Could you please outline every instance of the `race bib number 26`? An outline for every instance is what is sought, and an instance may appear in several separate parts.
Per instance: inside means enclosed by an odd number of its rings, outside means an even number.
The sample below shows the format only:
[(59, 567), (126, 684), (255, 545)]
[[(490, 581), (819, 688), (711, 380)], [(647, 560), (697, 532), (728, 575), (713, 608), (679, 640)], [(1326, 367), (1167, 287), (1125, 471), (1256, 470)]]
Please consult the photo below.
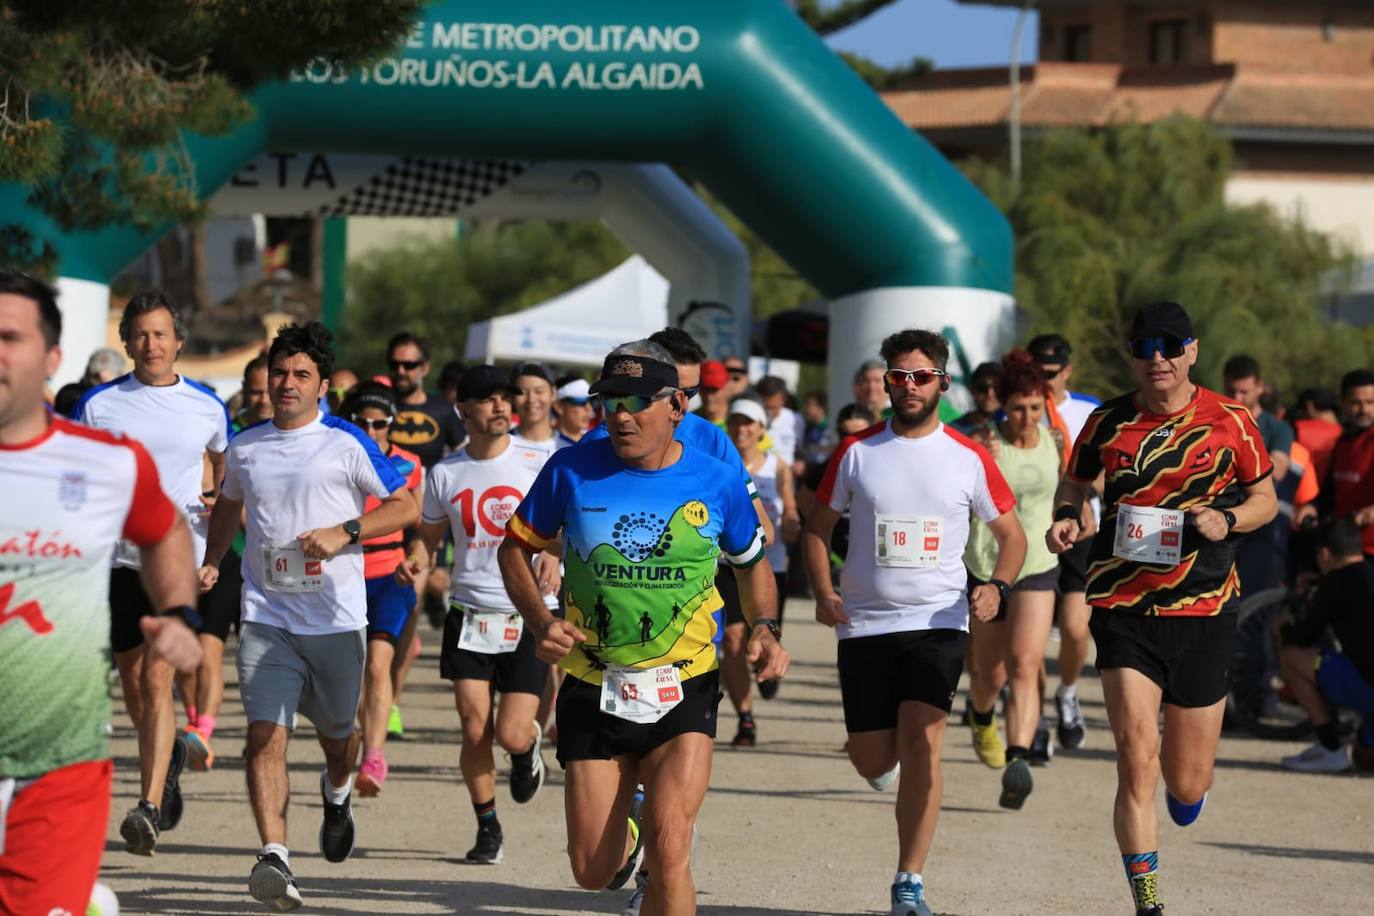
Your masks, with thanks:
[(1154, 565), (1176, 566), (1180, 563), (1184, 515), (1183, 511), (1151, 507), (1120, 505), (1113, 547), (1114, 556), (1126, 560)]

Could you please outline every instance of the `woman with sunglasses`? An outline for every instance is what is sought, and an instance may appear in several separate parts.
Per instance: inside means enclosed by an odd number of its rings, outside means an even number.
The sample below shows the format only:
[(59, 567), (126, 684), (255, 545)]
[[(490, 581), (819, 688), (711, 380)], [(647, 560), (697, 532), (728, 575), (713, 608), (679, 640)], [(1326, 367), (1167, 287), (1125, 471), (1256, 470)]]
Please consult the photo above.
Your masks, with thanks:
[[(1246, 408), (1196, 384), (1188, 376), (1198, 357), (1198, 345), (1188, 313), (1175, 301), (1143, 305), (1133, 320), (1127, 347), (1139, 389), (1106, 402), (1089, 416), (1055, 496), (1054, 521), (1045, 538), (1054, 553), (1069, 551), (1077, 538), (1082, 507), (1098, 474), (1105, 474), (1101, 528), (1092, 546), (1086, 592), (1107, 712), (1116, 743), (1118, 779), (1113, 825), (1138, 916), (1160, 916), (1156, 787), (1162, 770), (1169, 815), (1181, 827), (1199, 817), (1211, 785), (1234, 654), (1239, 585), (1235, 562), (1240, 536), (1273, 520), (1277, 510), (1271, 463), (1258, 427)], [(1162, 741), (1158, 722), (1162, 706), (1164, 725)]]
[[(1000, 806), (1019, 810), (1034, 786), (1029, 767), (1030, 748), (1040, 716), (1041, 700), (1038, 678), (1052, 622), (1058, 575), (1058, 558), (1045, 544), (1029, 539), (1027, 553), (1010, 595), (994, 620), (984, 622), (974, 618), (971, 622), (972, 661), (970, 726), (977, 755), (988, 767), (1004, 768)], [(1048, 524), (1064, 446), (1052, 430), (1042, 425), (1049, 389), (1044, 374), (1026, 351), (1014, 349), (1003, 358), (996, 394), (1004, 415), (989, 431), (996, 444), (995, 459), (1016, 500), (1015, 513), (1025, 531), (1040, 531)], [(999, 547), (987, 525), (973, 518), (964, 558), (972, 587), (991, 579)], [(1008, 682), (1011, 688), (1005, 708), (1007, 744), (1004, 750), (992, 715), (998, 694)]]
[[(363, 735), (363, 757), (356, 782), (360, 797), (377, 797), (389, 771), (383, 752), (393, 695), (391, 670), (396, 648), (415, 603), (415, 588), (398, 583), (393, 576), (397, 566), (405, 559), (405, 532), (400, 531), (362, 542), (367, 599), (367, 658), (359, 714)], [(405, 480), (407, 490), (416, 498), (424, 478), (419, 457), (389, 442), (388, 436), (396, 415), (395, 398), (389, 386), (370, 381), (355, 386), (340, 406), (340, 414), (367, 434)], [(371, 511), (378, 500), (368, 495), (364, 511)]]

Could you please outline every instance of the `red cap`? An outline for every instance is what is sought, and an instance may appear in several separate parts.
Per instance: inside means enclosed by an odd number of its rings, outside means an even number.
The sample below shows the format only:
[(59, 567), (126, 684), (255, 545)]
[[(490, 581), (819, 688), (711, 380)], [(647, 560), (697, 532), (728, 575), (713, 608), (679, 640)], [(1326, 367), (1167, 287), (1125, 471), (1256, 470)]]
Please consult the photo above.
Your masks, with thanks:
[(706, 360), (701, 365), (701, 373), (700, 383), (703, 388), (722, 389), (728, 384), (728, 372), (723, 362), (716, 360)]

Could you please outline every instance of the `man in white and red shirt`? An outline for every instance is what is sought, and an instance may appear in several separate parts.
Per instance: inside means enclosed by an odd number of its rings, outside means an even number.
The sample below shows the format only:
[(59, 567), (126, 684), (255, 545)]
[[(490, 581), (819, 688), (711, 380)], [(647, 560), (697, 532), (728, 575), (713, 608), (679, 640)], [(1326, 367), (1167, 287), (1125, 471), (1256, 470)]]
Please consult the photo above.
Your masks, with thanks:
[[(915, 788), (898, 794), (898, 870), (891, 888), (891, 916), (929, 916), (921, 871), (930, 848), (940, 806), (940, 757), (944, 728), (963, 667), (970, 611), (983, 621), (994, 618), (1024, 560), (1027, 540), (1013, 511), (1014, 497), (987, 451), (938, 421), (940, 394), (948, 388), (948, 342), (933, 332), (909, 328), (885, 338), (880, 353), (888, 366), (883, 379), (894, 412), (890, 420), (844, 440), (832, 456), (806, 527), (804, 547), (819, 622), (838, 629), (838, 662), (850, 758), (857, 771), (880, 791), (897, 779), (911, 780)], [(991, 580), (968, 593), (964, 557), (971, 511), (987, 524), (1000, 550)], [(830, 585), (830, 537), (834, 524), (847, 510), (850, 518), (850, 546), (841, 579), (842, 598)]]
[(0, 518), (0, 913), (85, 913), (98, 872), (111, 799), (112, 767), (105, 730), (111, 718), (106, 682), (110, 631), (108, 607), (109, 568), (117, 539), (126, 539), (142, 550), (142, 582), (159, 615), (144, 618), (139, 626), (154, 655), (187, 672), (200, 663), (200, 646), (186, 621), (195, 622), (192, 547), (186, 524), (162, 490), (154, 462), (137, 442), (49, 415), (43, 400), (43, 384), (60, 363), (61, 315), (50, 287), (25, 275), (0, 271), (0, 488), (6, 503)]
[[(469, 863), (494, 864), (502, 859), (503, 834), (496, 815), (493, 740), (511, 756), (510, 788), (516, 804), (532, 800), (543, 782), (542, 733), (536, 717), (549, 666), (536, 657), (534, 635), (526, 631), (504, 585), (496, 555), (506, 533), (506, 524), (551, 455), (540, 443), (528, 443), (510, 434), (516, 381), (534, 381), (534, 377), (512, 381), (493, 365), (475, 365), (465, 371), (458, 384), (459, 407), (470, 438), (464, 447), (432, 467), (425, 486), (420, 529), (409, 559), (398, 570), (397, 579), (410, 583), (419, 578), (446, 532), (452, 532), (454, 557), (451, 575), (450, 608), (445, 623), (440, 662), (442, 676), (452, 681), (463, 731), (459, 765), (478, 821), (476, 844), (465, 856)], [(558, 613), (559, 559), (542, 553), (536, 561), (547, 608)], [(492, 729), (493, 691), (502, 694)]]

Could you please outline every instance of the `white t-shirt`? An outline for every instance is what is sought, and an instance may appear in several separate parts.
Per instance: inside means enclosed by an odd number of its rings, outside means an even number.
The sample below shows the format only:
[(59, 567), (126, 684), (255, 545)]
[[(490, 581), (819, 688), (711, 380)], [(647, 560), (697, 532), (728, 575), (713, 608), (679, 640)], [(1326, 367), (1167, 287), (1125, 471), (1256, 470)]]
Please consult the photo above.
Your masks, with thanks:
[[(988, 452), (943, 423), (932, 433), (915, 439), (896, 436), (887, 421), (843, 440), (832, 458), (816, 496), (833, 510), (850, 514), (850, 546), (841, 578), (841, 591), (850, 623), (836, 628), (840, 639), (918, 630), (968, 628), (967, 575), (962, 559), (968, 537), (970, 511), (986, 523), (1014, 508), (1014, 497)], [(880, 518), (889, 530), (916, 520), (933, 525), (923, 537), (911, 537), (912, 550), (928, 549), (932, 555), (931, 566), (905, 567), (879, 564), (877, 535)]]
[[(549, 452), (513, 436), (505, 450), (497, 457), (481, 460), (471, 457), (465, 448), (432, 466), (426, 481), (421, 519), (428, 524), (448, 520), (454, 543), (454, 562), (451, 574), (451, 600), (463, 606), (485, 610), (514, 609), (498, 567), (497, 551), (505, 536), (507, 523), (548, 459)], [(557, 594), (546, 596), (546, 606), (557, 607)]]
[(301, 636), (360, 630), (366, 625), (366, 593), (362, 546), (350, 545), (322, 565), (323, 585), (318, 591), (289, 592), (267, 587), (264, 550), (293, 544), (301, 533), (361, 517), (368, 493), (382, 499), (405, 486), (405, 481), (366, 433), (338, 417), (321, 414), (302, 428), (282, 430), (269, 420), (247, 428), (234, 437), (227, 452), (223, 496), (244, 502), (247, 517), (246, 542), (243, 563), (243, 621), (276, 626)]
[(512, 432), (511, 437), (512, 441), (523, 447), (545, 453), (546, 457), (561, 447), (558, 443), (558, 433), (549, 438), (540, 440), (530, 440), (516, 432)]
[(773, 444), (772, 453), (776, 455), (790, 467), (794, 462), (798, 445), (804, 429), (804, 419), (788, 407), (782, 406), (777, 415), (768, 424), (767, 429)]
[[(204, 454), (208, 451), (220, 454), (226, 450), (231, 423), (226, 406), (209, 388), (181, 376), (172, 386), (146, 386), (132, 372), (85, 392), (73, 412), (75, 419), (86, 425), (125, 435), (140, 442), (154, 459), (164, 492), (187, 520), (191, 528), (196, 561), (203, 557), (208, 523), (200, 497), (204, 488)], [(138, 549), (123, 539), (116, 551), (114, 565), (139, 568)]]
[(764, 461), (758, 470), (749, 472), (758, 490), (758, 496), (776, 533), (775, 539), (767, 545), (766, 555), (772, 571), (777, 573), (786, 571), (788, 547), (781, 540), (780, 526), (783, 509), (783, 502), (778, 486), (778, 466), (782, 458), (775, 452), (766, 455)]
[(1100, 400), (1090, 396), (1070, 391), (1064, 401), (1055, 403), (1055, 407), (1067, 426), (1071, 440), (1066, 446), (1071, 449), (1081, 432), (1090, 414), (1101, 404)]

